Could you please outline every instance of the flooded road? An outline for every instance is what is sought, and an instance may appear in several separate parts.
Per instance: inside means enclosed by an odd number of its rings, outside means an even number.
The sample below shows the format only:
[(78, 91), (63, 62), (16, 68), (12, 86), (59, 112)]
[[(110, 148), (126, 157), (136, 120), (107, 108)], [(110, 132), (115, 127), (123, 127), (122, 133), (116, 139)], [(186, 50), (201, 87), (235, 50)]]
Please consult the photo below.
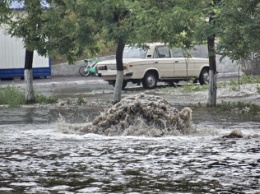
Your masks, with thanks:
[(259, 181), (260, 177), (260, 137), (254, 137), (238, 139), (223, 139), (222, 136), (234, 129), (240, 129), (243, 134), (259, 134), (260, 123), (253, 119), (249, 122), (242, 119), (232, 121), (232, 117), (226, 120), (224, 115), (217, 117), (212, 113), (201, 111), (193, 112), (193, 119), (199, 132), (196, 134), (153, 138), (147, 137), (121, 136), (109, 137), (92, 134), (77, 134), (72, 130), (68, 133), (63, 132), (72, 126), (83, 125), (88, 118), (90, 110), (74, 110), (78, 114), (73, 114), (72, 110), (67, 110), (72, 115), (56, 110), (49, 112), (45, 110), (28, 109), (27, 115), (21, 110), (14, 111), (12, 115), (2, 120), (0, 127), (1, 134), (0, 139), (0, 193), (8, 194), (21, 193), (154, 193), (228, 193), (242, 193), (255, 194), (260, 193)]
[[(103, 110), (103, 106), (82, 106), (58, 107), (54, 106), (50, 108), (36, 107), (16, 108), (12, 109), (0, 107), (0, 194), (21, 194), (25, 193), (50, 194), (62, 193), (67, 194), (102, 193), (125, 193), (134, 194), (149, 193), (167, 194), (172, 193), (181, 194), (228, 194), (232, 193), (249, 194), (260, 194), (260, 189), (260, 121), (260, 115), (236, 115), (229, 112), (224, 113), (192, 107), (193, 111), (193, 122), (198, 132), (191, 135), (184, 135), (160, 137), (155, 138), (142, 136), (115, 136), (111, 137), (93, 134), (79, 134), (74, 129), (89, 122)], [(37, 88), (47, 94), (55, 94), (62, 97), (71, 95), (64, 92), (69, 90), (64, 88), (57, 88), (54, 83), (54, 89), (42, 87)], [(240, 130), (246, 137), (230, 139), (221, 137), (235, 129)], [(92, 89), (86, 88), (81, 84), (73, 95), (79, 97), (91, 93)], [(103, 85), (97, 90), (102, 94), (108, 90), (107, 86)], [(103, 95), (102, 100), (108, 100), (107, 96)], [(128, 90), (123, 95), (133, 92)], [(95, 96), (90, 98), (98, 101)]]

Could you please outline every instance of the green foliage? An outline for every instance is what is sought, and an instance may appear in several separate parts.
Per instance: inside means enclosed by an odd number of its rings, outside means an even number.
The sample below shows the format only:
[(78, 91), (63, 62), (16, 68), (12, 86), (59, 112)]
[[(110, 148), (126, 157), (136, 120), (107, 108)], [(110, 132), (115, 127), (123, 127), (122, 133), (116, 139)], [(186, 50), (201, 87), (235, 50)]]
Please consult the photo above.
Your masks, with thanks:
[(135, 27), (135, 29), (137, 32), (138, 40), (143, 41), (147, 40), (150, 41), (159, 41), (167, 43), (171, 45), (185, 47), (190, 47), (192, 43), (192, 39), (193, 29), (197, 16), (194, 12), (192, 5), (194, 5), (193, 1), (186, 2), (181, 0), (173, 1), (159, 1), (149, 0), (147, 1), (139, 1), (129, 2), (128, 6), (131, 11), (131, 17), (130, 19)]
[(49, 97), (45, 96), (41, 94), (37, 94), (36, 97), (36, 103), (45, 104), (51, 104), (56, 103), (58, 102), (58, 98), (56, 97), (51, 96)]
[(259, 23), (260, 19), (260, 2), (257, 0), (243, 1), (245, 0), (231, 0), (227, 1), (222, 1), (220, 5), (220, 12), (218, 15), (218, 23), (220, 24), (219, 37), (219, 48), (223, 55), (226, 55), (232, 58), (233, 60), (246, 59), (249, 57), (251, 52), (255, 52), (260, 53), (260, 46), (259, 42), (260, 38), (260, 27)]
[(9, 6), (8, 6), (10, 2), (6, 0), (7, 1), (0, 1), (0, 27), (1, 25), (1, 24), (6, 22), (9, 18), (8, 15), (9, 17), (10, 11)]
[[(246, 0), (217, 0), (213, 1), (205, 0), (192, 1), (174, 0), (164, 0), (160, 1), (148, 0), (144, 1), (138, 0), (133, 1), (129, 0), (120, 1), (116, 0), (90, 0), (86, 1), (82, 0), (75, 1), (65, 0), (47, 0), (52, 5), (50, 9), (41, 9), (40, 1), (25, 0), (25, 11), (26, 15), (18, 12), (13, 12), (17, 20), (9, 20), (10, 13), (7, 5), (14, 0), (0, 1), (0, 23), (9, 23), (11, 27), (10, 32), (13, 36), (23, 37), (26, 48), (37, 51), (43, 55), (49, 54), (50, 56), (58, 54), (66, 57), (71, 63), (80, 57), (84, 52), (91, 56), (95, 55), (105, 48), (107, 43), (117, 42), (118, 38), (122, 39), (126, 43), (142, 43), (152, 41), (157, 41), (166, 42), (172, 45), (180, 47), (189, 48), (194, 44), (198, 44), (206, 41), (208, 37), (216, 35), (218, 42), (218, 52), (231, 57), (234, 60), (248, 57), (251, 52), (260, 52), (260, 29), (259, 25), (260, 17), (260, 2), (256, 0), (244, 1)], [(209, 15), (213, 17), (214, 22), (208, 22)]]
[(14, 87), (8, 86), (7, 87), (1, 88), (0, 93), (0, 104), (3, 105), (9, 105), (11, 107), (17, 107), (23, 104), (25, 104), (25, 101), (24, 94), (20, 91)]

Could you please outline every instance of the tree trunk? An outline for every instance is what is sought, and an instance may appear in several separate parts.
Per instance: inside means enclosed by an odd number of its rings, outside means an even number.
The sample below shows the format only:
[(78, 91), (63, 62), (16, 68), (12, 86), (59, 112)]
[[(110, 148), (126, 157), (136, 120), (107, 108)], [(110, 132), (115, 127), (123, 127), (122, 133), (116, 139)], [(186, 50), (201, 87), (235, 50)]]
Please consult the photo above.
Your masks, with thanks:
[(24, 71), (25, 89), (25, 99), (27, 104), (34, 103), (35, 103), (35, 99), (33, 87), (33, 76), (32, 72), (33, 56), (33, 51), (30, 51), (26, 49), (25, 54), (25, 62)]
[[(207, 104), (209, 106), (216, 106), (217, 96), (217, 78), (216, 61), (215, 42), (215, 34), (211, 34), (213, 35), (209, 35), (207, 39), (208, 50), (209, 60), (209, 88)], [(215, 15), (214, 11), (214, 7), (221, 1), (219, 0), (213, 0), (212, 5), (212, 11), (209, 18), (209, 25), (213, 26), (214, 27), (216, 25), (214, 19)]]
[(113, 102), (114, 104), (120, 101), (121, 99), (121, 95), (123, 84), (123, 52), (125, 44), (123, 40), (121, 39), (120, 38), (117, 44), (116, 55), (116, 62), (117, 72), (116, 81), (115, 85), (114, 90)]
[(212, 37), (208, 37), (207, 43), (208, 43), (209, 62), (209, 88), (207, 104), (209, 106), (216, 106), (217, 96), (217, 79), (216, 62), (215, 44), (215, 36), (213, 35)]

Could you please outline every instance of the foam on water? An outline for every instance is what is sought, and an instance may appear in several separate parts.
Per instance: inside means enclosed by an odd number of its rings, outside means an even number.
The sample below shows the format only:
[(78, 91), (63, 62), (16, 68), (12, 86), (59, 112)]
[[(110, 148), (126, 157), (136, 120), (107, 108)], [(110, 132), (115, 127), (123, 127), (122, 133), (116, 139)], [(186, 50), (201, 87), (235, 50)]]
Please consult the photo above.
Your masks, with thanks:
[(167, 101), (160, 97), (151, 95), (140, 94), (136, 95), (129, 96), (121, 100), (121, 101), (110, 108), (105, 110), (90, 123), (86, 123), (85, 126), (63, 126), (62, 128), (63, 132), (65, 128), (68, 128), (64, 131), (70, 131), (74, 128), (74, 132), (89, 133), (94, 133), (102, 135), (107, 135), (111, 136), (116, 135), (132, 135), (137, 136), (142, 135), (159, 137), (158, 136), (172, 135), (189, 134), (195, 132), (194, 126), (192, 122), (192, 110), (188, 107), (186, 107), (181, 110), (180, 111), (170, 105)]

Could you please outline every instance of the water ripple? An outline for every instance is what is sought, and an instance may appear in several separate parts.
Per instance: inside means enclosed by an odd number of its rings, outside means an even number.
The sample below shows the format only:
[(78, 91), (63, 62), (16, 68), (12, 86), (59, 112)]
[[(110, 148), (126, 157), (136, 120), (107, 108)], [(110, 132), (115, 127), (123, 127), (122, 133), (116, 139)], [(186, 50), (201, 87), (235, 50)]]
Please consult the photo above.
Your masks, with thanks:
[[(223, 139), (218, 135), (181, 136), (158, 138), (134, 137), (108, 137), (91, 134), (83, 135), (61, 133), (54, 124), (50, 125), (4, 125), (0, 126), (1, 135), (0, 140), (0, 193), (249, 193), (260, 193), (259, 181), (260, 175), (260, 138)], [(223, 132), (222, 128), (219, 133)]]

